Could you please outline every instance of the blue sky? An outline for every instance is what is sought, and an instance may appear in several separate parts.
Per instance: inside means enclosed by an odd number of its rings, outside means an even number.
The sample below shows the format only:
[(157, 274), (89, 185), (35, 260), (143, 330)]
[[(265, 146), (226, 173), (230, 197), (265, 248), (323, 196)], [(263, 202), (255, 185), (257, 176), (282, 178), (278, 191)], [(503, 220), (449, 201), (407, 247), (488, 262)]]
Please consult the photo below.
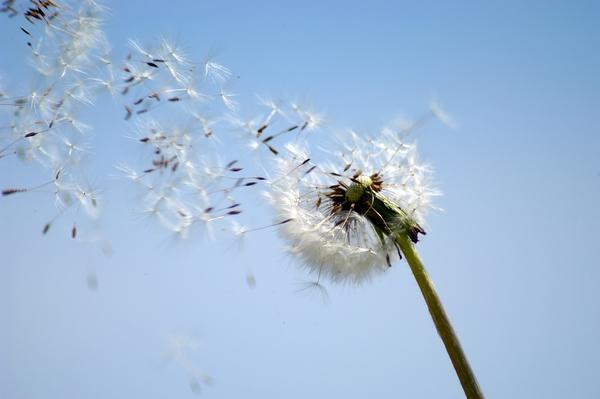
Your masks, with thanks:
[[(594, 2), (322, 2), (220, 2), (174, 1), (162, 8), (144, 1), (110, 2), (106, 31), (117, 59), (126, 55), (129, 37), (147, 44), (166, 36), (184, 47), (193, 60), (212, 52), (239, 77), (233, 87), (242, 106), (255, 103), (256, 94), (283, 99), (306, 98), (328, 118), (324, 131), (348, 127), (371, 132), (400, 116), (418, 117), (436, 98), (458, 122), (454, 130), (434, 121), (418, 133), (421, 156), (435, 167), (437, 183), (444, 194), (436, 203), (445, 210), (428, 217), (429, 235), (418, 245), (486, 395), (491, 398), (600, 397), (597, 369), (600, 350), (598, 235), (600, 192), (600, 78), (600, 7)], [(95, 227), (101, 243), (75, 242), (68, 237), (68, 223), (45, 237), (39, 233), (53, 206), (40, 194), (0, 198), (0, 319), (0, 398), (194, 397), (184, 364), (164, 359), (171, 338), (180, 335), (198, 340), (187, 356), (191, 364), (214, 378), (216, 385), (202, 388), (204, 398), (248, 397), (386, 397), (460, 398), (460, 386), (407, 265), (401, 261), (373, 282), (356, 287), (327, 285), (331, 302), (297, 292), (297, 282), (306, 277), (283, 250), (283, 244), (273, 229), (250, 235), (241, 250), (232, 240), (209, 241), (199, 236), (184, 242), (171, 240), (157, 225), (135, 216), (136, 194), (113, 170), (116, 162), (139, 158), (138, 148), (125, 138), (130, 127), (122, 118), (122, 107), (101, 99), (86, 121), (94, 127), (94, 152), (89, 162), (90, 178), (100, 187), (105, 208)], [(32, 75), (23, 65), (27, 53), (18, 21), (2, 18), (0, 68), (5, 83), (26, 88)], [(36, 179), (37, 167), (0, 159), (2, 187)], [(258, 226), (270, 222), (268, 208), (259, 203), (247, 222)], [(255, 289), (245, 283), (248, 270), (257, 278)], [(89, 289), (88, 278), (97, 278), (97, 290)]]

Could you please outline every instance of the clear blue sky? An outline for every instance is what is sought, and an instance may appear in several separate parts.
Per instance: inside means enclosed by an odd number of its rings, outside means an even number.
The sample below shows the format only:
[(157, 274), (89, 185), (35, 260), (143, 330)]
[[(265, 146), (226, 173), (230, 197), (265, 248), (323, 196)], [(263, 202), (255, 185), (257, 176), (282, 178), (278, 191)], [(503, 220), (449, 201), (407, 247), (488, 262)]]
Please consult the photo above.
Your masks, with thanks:
[[(241, 104), (255, 103), (255, 93), (283, 99), (310, 98), (332, 126), (374, 131), (400, 115), (417, 117), (435, 97), (460, 123), (454, 131), (434, 122), (418, 134), (422, 157), (434, 165), (442, 196), (437, 202), (445, 211), (429, 217), (430, 234), (418, 245), (488, 398), (600, 398), (598, 371), (600, 355), (600, 250), (598, 245), (600, 216), (600, 5), (594, 1), (416, 2), (179, 1), (159, 2), (135, 1), (110, 2), (106, 32), (117, 56), (125, 55), (129, 37), (146, 44), (164, 36), (182, 43), (192, 58), (200, 60), (211, 50), (240, 77), (233, 87)], [(58, 230), (44, 237), (39, 232), (53, 205), (38, 195), (0, 198), (0, 398), (193, 397), (184, 365), (163, 360), (169, 338), (177, 334), (197, 338), (199, 346), (188, 354), (190, 363), (214, 377), (216, 385), (202, 389), (204, 398), (408, 397), (413, 398), (461, 398), (462, 391), (407, 265), (401, 262), (372, 283), (352, 288), (328, 284), (330, 304), (296, 292), (296, 282), (304, 277), (284, 251), (275, 231), (267, 230), (250, 236), (241, 251), (231, 241), (170, 241), (156, 225), (135, 217), (135, 195), (125, 182), (115, 177), (114, 164), (135, 156), (120, 108), (101, 100), (86, 121), (96, 129), (91, 179), (101, 188), (105, 205), (96, 230), (112, 245), (112, 255), (104, 255), (99, 245), (75, 242)], [(27, 85), (30, 72), (23, 67), (26, 50), (17, 23), (2, 16), (0, 66), (5, 82)], [(35, 180), (35, 168), (0, 159), (0, 186), (13, 185), (21, 179)], [(267, 211), (257, 206), (254, 225), (270, 221)], [(256, 288), (246, 286), (246, 269), (255, 273)], [(90, 290), (86, 279), (96, 276), (99, 288)]]

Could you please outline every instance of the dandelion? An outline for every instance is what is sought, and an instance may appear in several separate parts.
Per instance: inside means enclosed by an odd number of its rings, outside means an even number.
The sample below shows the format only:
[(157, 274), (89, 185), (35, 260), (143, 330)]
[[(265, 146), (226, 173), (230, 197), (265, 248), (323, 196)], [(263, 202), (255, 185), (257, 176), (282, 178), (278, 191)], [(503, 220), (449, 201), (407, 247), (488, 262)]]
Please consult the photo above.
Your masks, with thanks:
[(416, 124), (412, 124), (400, 132), (386, 129), (376, 137), (368, 138), (353, 132), (342, 138), (337, 151), (326, 151), (323, 162), (316, 162), (317, 154), (311, 154), (299, 144), (288, 144), (275, 162), (277, 173), (271, 183), (267, 196), (275, 211), (278, 219), (290, 219), (289, 223), (281, 224), (279, 230), (289, 245), (288, 250), (307, 268), (318, 276), (316, 282), (304, 284), (300, 290), (316, 288), (324, 295), (320, 280), (323, 276), (335, 282), (361, 283), (389, 269), (395, 259), (405, 257), (412, 270), (425, 299), (432, 317), (468, 398), (483, 397), (463, 351), (432, 283), (414, 247), (425, 232), (425, 215), (433, 207), (432, 198), (440, 194), (432, 185), (432, 169), (419, 160), (415, 143), (408, 141), (406, 137)]
[[(399, 229), (406, 231), (415, 243), (418, 239), (419, 234), (426, 234), (422, 224), (426, 213), (432, 206), (431, 198), (439, 194), (431, 184), (431, 168), (417, 161), (416, 147), (389, 133), (376, 138), (365, 139), (353, 132), (349, 132), (349, 142), (339, 152), (331, 154), (334, 159), (321, 166), (312, 161), (309, 153), (298, 145), (292, 144), (286, 146), (286, 154), (274, 160), (279, 174), (272, 183), (269, 196), (279, 219), (293, 219), (281, 227), (282, 234), (291, 243), (290, 251), (300, 257), (305, 265), (315, 272), (334, 280), (359, 283), (387, 270), (393, 259), (399, 253), (391, 233)], [(389, 221), (386, 215), (388, 203), (400, 204), (401, 216)], [(362, 201), (363, 194), (371, 197), (369, 201)]]

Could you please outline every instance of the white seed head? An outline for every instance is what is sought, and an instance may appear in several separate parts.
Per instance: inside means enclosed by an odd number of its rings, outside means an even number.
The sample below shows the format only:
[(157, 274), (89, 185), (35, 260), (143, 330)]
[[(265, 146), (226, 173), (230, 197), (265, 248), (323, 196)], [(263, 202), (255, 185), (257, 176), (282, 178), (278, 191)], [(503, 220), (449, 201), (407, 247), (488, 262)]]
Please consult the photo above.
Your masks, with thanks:
[[(327, 151), (325, 162), (317, 164), (305, 149), (297, 145), (288, 145), (276, 160), (277, 174), (274, 178), (266, 195), (275, 210), (278, 220), (293, 219), (279, 227), (282, 236), (289, 243), (288, 250), (310, 271), (334, 281), (360, 283), (388, 269), (397, 252), (393, 239), (376, 227), (371, 220), (356, 210), (363, 194), (376, 191), (401, 208), (416, 223), (423, 223), (423, 216), (430, 206), (431, 197), (439, 193), (431, 187), (431, 169), (417, 161), (416, 146), (403, 140), (397, 132), (387, 131), (374, 138), (367, 138), (351, 132), (337, 143), (339, 150)], [(338, 187), (339, 196), (332, 192), (332, 187)]]

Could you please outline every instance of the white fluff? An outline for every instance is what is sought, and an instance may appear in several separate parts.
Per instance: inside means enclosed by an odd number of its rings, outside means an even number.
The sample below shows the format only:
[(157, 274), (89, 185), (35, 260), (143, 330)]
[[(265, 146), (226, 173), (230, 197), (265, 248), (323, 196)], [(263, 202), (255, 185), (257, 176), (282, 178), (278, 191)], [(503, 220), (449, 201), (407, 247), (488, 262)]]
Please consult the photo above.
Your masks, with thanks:
[[(329, 200), (325, 195), (331, 186), (340, 181), (350, 184), (349, 177), (360, 169), (366, 176), (378, 172), (383, 178), (384, 186), (382, 193), (415, 218), (419, 223), (423, 223), (424, 214), (431, 205), (431, 197), (439, 193), (430, 187), (430, 168), (418, 162), (415, 144), (404, 143), (397, 133), (385, 131), (375, 139), (363, 138), (352, 131), (338, 143), (339, 151), (326, 151), (327, 161), (313, 168), (316, 164), (305, 149), (297, 145), (288, 145), (276, 162), (277, 174), (270, 185), (267, 197), (275, 210), (279, 221), (293, 219), (280, 225), (280, 233), (289, 244), (288, 249), (306, 268), (320, 276), (327, 277), (336, 282), (360, 283), (388, 269), (388, 260), (398, 256), (393, 241), (387, 236), (382, 243), (371, 224), (366, 218), (355, 212), (340, 212), (332, 216), (327, 204)], [(347, 218), (350, 228), (345, 228), (335, 223)], [(336, 177), (330, 172), (342, 173), (345, 177)], [(321, 205), (317, 207), (318, 198), (321, 198)]]

